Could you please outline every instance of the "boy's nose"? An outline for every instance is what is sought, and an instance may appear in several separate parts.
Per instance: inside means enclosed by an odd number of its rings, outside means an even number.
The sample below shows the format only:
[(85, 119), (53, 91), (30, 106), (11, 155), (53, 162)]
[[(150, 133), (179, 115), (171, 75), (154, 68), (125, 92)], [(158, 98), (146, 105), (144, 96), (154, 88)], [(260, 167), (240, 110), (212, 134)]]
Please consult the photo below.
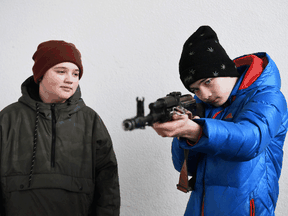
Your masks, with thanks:
[(206, 101), (210, 99), (208, 98), (210, 98), (212, 94), (211, 91), (210, 91), (206, 89), (200, 89), (200, 92), (201, 96), (200, 96), (203, 101)]

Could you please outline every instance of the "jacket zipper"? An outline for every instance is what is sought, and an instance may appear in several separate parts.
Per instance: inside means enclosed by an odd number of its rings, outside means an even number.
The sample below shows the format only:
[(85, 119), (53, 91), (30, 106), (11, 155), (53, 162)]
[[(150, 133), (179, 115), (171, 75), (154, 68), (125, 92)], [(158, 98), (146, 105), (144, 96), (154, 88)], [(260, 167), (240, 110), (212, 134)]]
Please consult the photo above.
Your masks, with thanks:
[(56, 136), (56, 123), (55, 108), (55, 104), (53, 104), (51, 105), (52, 119), (52, 137), (51, 154), (51, 167), (55, 167), (55, 152)]
[[(204, 170), (203, 181), (203, 194), (202, 203), (201, 212), (201, 216), (204, 216), (204, 206), (205, 192), (205, 172)], [(205, 162), (204, 166), (206, 169), (206, 162), (207, 158), (205, 158)]]
[(201, 216), (204, 216), (204, 206), (205, 192), (205, 185), (202, 186), (204, 187), (203, 192), (202, 204), (201, 211)]
[(255, 206), (254, 199), (251, 199), (250, 202), (250, 216), (255, 216)]

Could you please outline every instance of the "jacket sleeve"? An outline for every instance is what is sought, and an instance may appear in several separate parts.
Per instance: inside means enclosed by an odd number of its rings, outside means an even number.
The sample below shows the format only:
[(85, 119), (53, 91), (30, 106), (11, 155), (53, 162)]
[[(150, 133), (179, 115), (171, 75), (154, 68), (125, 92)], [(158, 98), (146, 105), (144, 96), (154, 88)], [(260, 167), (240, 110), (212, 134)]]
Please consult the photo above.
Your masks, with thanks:
[(109, 216), (118, 216), (120, 213), (120, 194), (118, 172), (118, 167), (116, 157), (113, 148), (112, 141), (108, 132), (105, 126), (100, 117), (96, 115), (94, 124), (93, 135), (93, 141), (96, 147), (95, 164), (95, 188), (93, 206), (93, 215), (102, 216), (102, 215)]
[[(172, 159), (174, 167), (178, 172), (180, 172), (184, 161), (184, 149), (180, 147), (180, 144), (184, 145), (188, 145), (186, 144), (186, 140), (181, 138), (180, 139), (176, 138), (174, 138), (172, 144)], [(194, 172), (195, 173), (197, 168), (197, 164), (198, 158), (199, 158), (201, 153), (193, 151), (189, 151), (188, 159), (187, 163), (187, 167), (188, 175), (192, 176)]]
[(287, 129), (287, 106), (286, 101), (281, 92), (270, 88), (254, 95), (241, 109), (239, 113), (234, 118), (232, 122), (221, 120), (204, 118), (194, 121), (203, 126), (202, 127), (203, 131), (202, 136), (198, 143), (194, 146), (189, 147), (187, 144), (181, 144), (181, 148), (186, 148), (211, 155), (220, 157), (225, 160), (238, 161), (247, 161), (261, 154), (275, 136), (281, 134), (284, 140)]

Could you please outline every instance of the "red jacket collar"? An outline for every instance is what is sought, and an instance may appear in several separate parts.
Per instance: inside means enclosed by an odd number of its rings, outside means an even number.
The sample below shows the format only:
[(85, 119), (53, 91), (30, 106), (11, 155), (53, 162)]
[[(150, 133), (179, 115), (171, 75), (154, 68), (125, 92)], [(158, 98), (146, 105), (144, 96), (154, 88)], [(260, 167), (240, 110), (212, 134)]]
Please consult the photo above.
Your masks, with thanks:
[(239, 90), (245, 89), (249, 87), (250, 85), (254, 83), (261, 74), (263, 70), (266, 66), (268, 63), (267, 59), (266, 57), (262, 58), (260, 58), (255, 55), (250, 55), (242, 57), (241, 57), (234, 60), (236, 67), (244, 66), (245, 65), (249, 66), (248, 70), (247, 71), (239, 88)]

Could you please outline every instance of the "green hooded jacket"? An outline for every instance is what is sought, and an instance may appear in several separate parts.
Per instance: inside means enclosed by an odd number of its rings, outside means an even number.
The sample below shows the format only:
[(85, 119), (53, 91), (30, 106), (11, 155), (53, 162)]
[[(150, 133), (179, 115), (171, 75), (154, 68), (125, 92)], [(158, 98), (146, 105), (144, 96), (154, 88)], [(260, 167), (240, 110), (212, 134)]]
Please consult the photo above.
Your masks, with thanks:
[(32, 75), (21, 86), (22, 94), (19, 101), (8, 106), (0, 112), (0, 155), (1, 191), (0, 216), (30, 215), (41, 216), (47, 215), (60, 216), (66, 215), (73, 216), (87, 215), (112, 216), (119, 215), (120, 203), (120, 196), (117, 163), (110, 136), (104, 124), (97, 113), (86, 105), (82, 99), (79, 85), (74, 95), (64, 103), (48, 104), (43, 103), (39, 97), (39, 87), (33, 80)]

